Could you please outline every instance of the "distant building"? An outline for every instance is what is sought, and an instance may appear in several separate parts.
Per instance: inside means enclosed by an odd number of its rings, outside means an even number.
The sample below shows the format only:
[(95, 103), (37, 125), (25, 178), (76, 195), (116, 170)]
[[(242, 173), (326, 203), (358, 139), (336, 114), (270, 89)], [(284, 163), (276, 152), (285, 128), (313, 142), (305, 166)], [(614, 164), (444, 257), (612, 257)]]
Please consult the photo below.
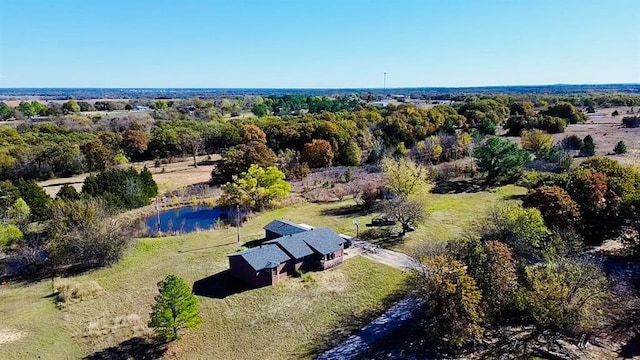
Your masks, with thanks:
[(437, 105), (450, 105), (454, 103), (454, 101), (452, 100), (433, 100), (429, 103)]
[(235, 277), (253, 287), (258, 287), (276, 284), (281, 280), (294, 275), (300, 270), (324, 270), (338, 265), (343, 262), (344, 250), (347, 240), (328, 227), (314, 228), (307, 225), (292, 223), (280, 220), (276, 220), (264, 226), (266, 241), (258, 247), (229, 255), (230, 271)]
[(418, 105), (422, 105), (426, 104), (426, 101), (421, 99), (406, 99), (406, 101), (404, 102), (410, 103), (410, 104), (418, 106)]
[(374, 101), (376, 102), (371, 103), (375, 106), (379, 108), (383, 108), (388, 106), (388, 103), (383, 101)]
[(134, 112), (135, 111), (149, 111), (152, 109), (149, 106), (135, 105), (133, 107)]

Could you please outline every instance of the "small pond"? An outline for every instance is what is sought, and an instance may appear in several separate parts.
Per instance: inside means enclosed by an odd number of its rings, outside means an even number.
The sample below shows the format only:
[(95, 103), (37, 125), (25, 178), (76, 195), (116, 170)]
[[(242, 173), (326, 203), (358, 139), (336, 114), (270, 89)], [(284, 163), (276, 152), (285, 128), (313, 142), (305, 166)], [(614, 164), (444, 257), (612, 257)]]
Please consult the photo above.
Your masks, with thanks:
[[(160, 212), (159, 217), (160, 224), (159, 228), (162, 233), (187, 233), (202, 230), (211, 230), (218, 219), (225, 221), (231, 219), (236, 213), (230, 209), (222, 207), (198, 206), (188, 206), (164, 211)], [(158, 233), (158, 215), (154, 214), (144, 222), (150, 235)]]

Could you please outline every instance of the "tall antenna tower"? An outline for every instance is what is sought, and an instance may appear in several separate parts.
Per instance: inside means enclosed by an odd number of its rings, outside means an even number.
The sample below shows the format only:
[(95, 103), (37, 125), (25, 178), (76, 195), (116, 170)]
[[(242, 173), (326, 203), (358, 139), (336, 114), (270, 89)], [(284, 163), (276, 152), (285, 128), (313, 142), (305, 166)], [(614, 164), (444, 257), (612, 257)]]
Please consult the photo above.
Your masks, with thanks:
[(386, 94), (386, 72), (384, 72), (383, 83), (383, 96), (387, 95)]

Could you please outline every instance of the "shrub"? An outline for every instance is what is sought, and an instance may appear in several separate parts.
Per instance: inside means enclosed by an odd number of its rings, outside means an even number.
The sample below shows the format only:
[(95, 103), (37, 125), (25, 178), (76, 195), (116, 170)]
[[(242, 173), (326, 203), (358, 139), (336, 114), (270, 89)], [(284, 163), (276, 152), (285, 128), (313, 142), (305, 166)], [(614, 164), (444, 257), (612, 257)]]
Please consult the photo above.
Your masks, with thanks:
[(546, 110), (539, 112), (543, 115), (562, 118), (568, 121), (569, 123), (574, 124), (586, 121), (586, 116), (578, 110), (575, 106), (568, 102), (560, 102), (556, 104), (551, 106)]
[(122, 224), (112, 218), (103, 201), (91, 199), (66, 202), (57, 201), (53, 207), (51, 221), (49, 225), (49, 245), (50, 255), (54, 263), (59, 265), (70, 264), (80, 264), (86, 267), (103, 266), (115, 262), (120, 258), (127, 242)]
[(371, 210), (375, 208), (380, 198), (380, 192), (378, 188), (369, 188), (361, 191), (356, 195), (355, 200), (357, 205), (364, 206), (366, 209)]
[(614, 117), (619, 116), (619, 112), (620, 111), (616, 110), (612, 112), (611, 116)]
[(10, 246), (14, 244), (23, 238), (23, 234), (18, 227), (12, 224), (0, 224), (0, 248), (6, 246)]
[(487, 135), (495, 135), (497, 130), (496, 125), (494, 122), (489, 119), (484, 118), (480, 123), (477, 127), (477, 128), (480, 133), (480, 134)]
[(608, 297), (607, 288), (608, 283), (604, 274), (595, 265), (567, 260), (561, 260), (557, 262), (529, 266), (524, 271), (525, 285), (518, 297), (519, 303), (530, 319), (541, 331), (550, 330), (554, 332), (561, 332), (573, 335), (585, 332), (592, 332), (599, 324), (598, 318), (602, 313), (601, 309)]
[(578, 205), (563, 188), (556, 186), (542, 186), (528, 194), (523, 203), (526, 207), (534, 207), (539, 210), (547, 225), (553, 227), (572, 227), (578, 225), (580, 218), (580, 213)]
[(627, 148), (625, 143), (623, 142), (625, 141), (619, 141), (614, 148), (613, 151), (616, 154), (624, 154), (627, 152)]
[(594, 156), (595, 154), (595, 144), (593, 139), (591, 135), (587, 135), (584, 139), (583, 141), (583, 145), (580, 150), (580, 155), (583, 156)]
[(62, 186), (56, 195), (56, 199), (67, 201), (79, 200), (80, 199), (80, 195), (74, 187), (68, 184), (64, 184), (66, 185)]
[(626, 127), (631, 128), (635, 128), (640, 127), (640, 117), (636, 116), (630, 116), (628, 117), (623, 117), (622, 124)]
[(51, 197), (33, 180), (27, 181), (20, 179), (16, 184), (21, 198), (24, 200), (31, 210), (32, 215), (34, 220), (46, 220), (50, 215), (50, 207), (52, 203)]
[(623, 237), (623, 242), (628, 248), (633, 255), (640, 255), (640, 192), (635, 193), (635, 194), (627, 196), (622, 206), (622, 214), (632, 231), (627, 232)]
[(580, 150), (583, 146), (583, 140), (581, 139), (576, 135), (572, 135), (565, 137), (561, 142), (561, 148), (565, 150)]
[(540, 211), (534, 208), (523, 208), (522, 206), (514, 204), (509, 204), (493, 210), (489, 215), (481, 230), (484, 239), (497, 239), (511, 247), (516, 254), (524, 257), (533, 256), (542, 258), (545, 252), (546, 240), (550, 232), (546, 226)]
[(553, 137), (550, 135), (545, 133), (540, 130), (527, 130), (522, 132), (521, 141), (522, 139), (522, 147), (526, 150), (534, 152), (538, 152), (546, 149), (550, 149), (553, 143)]
[(563, 133), (565, 131), (567, 124), (566, 120), (556, 117), (551, 117), (545, 116), (542, 124), (540, 129), (546, 129), (547, 132), (551, 134), (559, 133)]
[(301, 278), (301, 282), (306, 283), (312, 283), (316, 282), (316, 280), (310, 272), (305, 272), (301, 270), (296, 270), (296, 275)]

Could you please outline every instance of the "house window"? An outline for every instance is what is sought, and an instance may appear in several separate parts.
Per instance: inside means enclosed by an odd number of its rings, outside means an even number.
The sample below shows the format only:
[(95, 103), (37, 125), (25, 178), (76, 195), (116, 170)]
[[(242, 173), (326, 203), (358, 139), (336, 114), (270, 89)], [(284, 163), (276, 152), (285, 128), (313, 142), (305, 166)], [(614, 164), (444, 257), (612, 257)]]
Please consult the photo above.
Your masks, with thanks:
[(326, 257), (326, 260), (331, 260), (335, 259), (335, 253), (332, 253), (328, 254), (324, 257)]
[(277, 268), (272, 268), (271, 271), (271, 276), (276, 276), (277, 272)]

